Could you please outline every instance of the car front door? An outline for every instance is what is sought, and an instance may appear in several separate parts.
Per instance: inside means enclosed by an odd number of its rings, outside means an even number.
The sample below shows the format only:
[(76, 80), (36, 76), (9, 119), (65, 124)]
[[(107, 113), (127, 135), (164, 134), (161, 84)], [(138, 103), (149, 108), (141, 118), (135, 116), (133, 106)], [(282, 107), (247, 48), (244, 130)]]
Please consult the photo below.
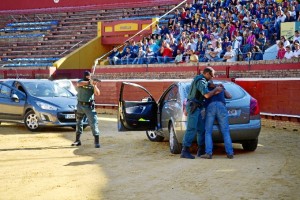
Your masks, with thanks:
[(1, 107), (0, 112), (0, 120), (5, 121), (19, 121), (23, 119), (25, 100), (26, 97), (24, 93), (4, 83), (0, 83), (0, 103)]
[(120, 89), (119, 101), (118, 116), (118, 131), (138, 131), (155, 130), (157, 126), (157, 104), (155, 100), (149, 92), (143, 87), (135, 83), (123, 82)]

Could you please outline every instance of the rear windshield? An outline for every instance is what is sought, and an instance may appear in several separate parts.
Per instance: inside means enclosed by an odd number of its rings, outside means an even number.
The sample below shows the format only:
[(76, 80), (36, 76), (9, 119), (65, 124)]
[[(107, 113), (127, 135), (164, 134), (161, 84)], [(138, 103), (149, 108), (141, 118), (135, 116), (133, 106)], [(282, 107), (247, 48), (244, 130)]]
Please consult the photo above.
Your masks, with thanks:
[[(245, 94), (244, 90), (240, 87), (234, 83), (228, 82), (222, 84), (224, 85), (224, 86), (227, 91), (232, 95), (232, 99), (238, 99), (242, 98)], [(191, 83), (182, 83), (181, 82), (184, 96), (184, 98), (187, 98), (188, 94), (190, 89)], [(216, 84), (220, 84), (222, 82), (215, 82)]]

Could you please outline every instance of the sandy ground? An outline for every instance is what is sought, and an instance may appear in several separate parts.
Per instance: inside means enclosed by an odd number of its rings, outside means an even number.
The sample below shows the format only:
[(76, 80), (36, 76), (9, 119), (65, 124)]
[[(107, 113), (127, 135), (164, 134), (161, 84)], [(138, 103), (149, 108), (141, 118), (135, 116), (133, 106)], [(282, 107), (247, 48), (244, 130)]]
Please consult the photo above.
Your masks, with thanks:
[(70, 146), (74, 138), (74, 131), (70, 128), (53, 128), (36, 133), (28, 132), (23, 125), (5, 124), (0, 125), (0, 199), (7, 200), (29, 199), (34, 200), (56, 200), (125, 199), (172, 199), (177, 200), (222, 199), (239, 199), (243, 200), (250, 199), (299, 199), (300, 193), (300, 133), (296, 131), (280, 130), (272, 128), (263, 127), (259, 140), (259, 148), (254, 152), (245, 152), (240, 145), (235, 144), (235, 157), (232, 161), (225, 157), (224, 149), (222, 145), (217, 146), (212, 160), (197, 159), (193, 160), (180, 159), (178, 155), (172, 155), (169, 151), (168, 142), (150, 142), (144, 132), (117, 133), (116, 118), (111, 115), (99, 115), (101, 133), (101, 149), (95, 149), (93, 145), (93, 138), (89, 127), (85, 132), (82, 139), (83, 146), (74, 148)]

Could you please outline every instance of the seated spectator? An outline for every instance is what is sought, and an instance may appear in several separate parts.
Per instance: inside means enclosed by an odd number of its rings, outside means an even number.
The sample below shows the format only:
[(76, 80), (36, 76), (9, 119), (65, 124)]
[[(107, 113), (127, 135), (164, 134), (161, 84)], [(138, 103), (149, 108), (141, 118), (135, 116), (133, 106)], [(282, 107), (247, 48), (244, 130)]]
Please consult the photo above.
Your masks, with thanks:
[(171, 49), (168, 43), (165, 43), (161, 48), (160, 50), (161, 56), (159, 56), (157, 57), (158, 61), (158, 63), (168, 63), (174, 59), (172, 57), (173, 53), (173, 49)]
[(121, 55), (117, 48), (115, 47), (114, 47), (112, 52), (111, 53), (107, 58), (107, 61), (108, 59), (110, 65), (117, 65), (118, 60), (119, 60)]
[(190, 56), (189, 59), (190, 63), (198, 63), (199, 61), (198, 57), (195, 53), (194, 50), (190, 50), (189, 52)]
[(216, 43), (216, 47), (212, 50), (214, 51), (209, 52), (209, 56), (208, 54), (209, 61), (216, 62), (222, 61), (222, 59), (220, 57), (222, 50), (221, 44), (218, 40)]
[(144, 51), (142, 46), (140, 46), (137, 54), (132, 63), (133, 64), (143, 64), (145, 55), (145, 51)]
[(259, 35), (259, 37), (256, 41), (256, 45), (258, 45), (260, 49), (264, 52), (265, 49), (266, 39), (264, 35), (264, 32), (260, 32)]
[(246, 56), (245, 61), (249, 61), (249, 63), (252, 59), (252, 53), (251, 52), (247, 52)]
[(281, 36), (280, 39), (280, 41), (282, 41), (284, 45), (284, 47), (289, 46), (290, 46), (290, 42), (287, 40), (285, 36)]
[(237, 51), (233, 50), (231, 45), (227, 46), (226, 50), (227, 48), (227, 50), (224, 55), (223, 58), (224, 61), (225, 59), (225, 62), (235, 62), (237, 59), (236, 52)]
[(145, 59), (144, 63), (151, 64), (155, 63), (156, 61), (156, 56), (154, 52), (150, 50), (152, 49), (150, 48), (149, 44), (146, 48), (146, 51), (144, 61)]
[(126, 49), (126, 53), (122, 56), (124, 57), (121, 57), (121, 63), (122, 65), (131, 64), (133, 60), (136, 56), (133, 52), (132, 54), (130, 47), (127, 47)]
[(278, 50), (276, 58), (282, 60), (284, 57), (286, 50), (284, 46), (284, 43), (281, 41), (279, 41), (278, 46)]
[(200, 57), (200, 62), (206, 62), (210, 61), (211, 57), (210, 54), (214, 49), (213, 50), (211, 42), (208, 42), (207, 45), (207, 47), (206, 47), (204, 56), (201, 58)]
[(294, 57), (296, 58), (300, 58), (300, 46), (299, 42), (295, 42), (294, 45), (295, 48), (294, 53)]
[(286, 46), (286, 51), (284, 55), (284, 58), (288, 60), (293, 58), (294, 57), (294, 53), (295, 52), (291, 51), (291, 47), (290, 46)]
[(176, 64), (183, 63), (183, 56), (181, 50), (177, 49), (177, 54), (175, 58), (175, 62)]
[(300, 42), (300, 34), (298, 30), (296, 30), (294, 36), (293, 41), (294, 41), (298, 40), (296, 41)]
[(252, 56), (252, 60), (263, 60), (263, 54), (259, 47), (257, 45), (253, 47)]

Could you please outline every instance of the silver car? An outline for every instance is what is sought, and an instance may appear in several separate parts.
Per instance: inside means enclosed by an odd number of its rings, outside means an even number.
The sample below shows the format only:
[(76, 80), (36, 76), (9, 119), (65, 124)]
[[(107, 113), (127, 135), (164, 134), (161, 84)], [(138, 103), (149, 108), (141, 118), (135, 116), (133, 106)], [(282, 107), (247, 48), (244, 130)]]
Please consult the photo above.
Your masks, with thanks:
[[(24, 123), (28, 130), (32, 131), (36, 131), (45, 126), (69, 126), (76, 129), (75, 111), (77, 102), (77, 97), (66, 89), (60, 87), (52, 81), (44, 79), (10, 79), (0, 82), (0, 122), (9, 122)], [(84, 127), (88, 126), (87, 118), (84, 122)]]
[[(185, 105), (192, 80), (187, 81), (174, 82), (161, 96), (157, 103), (150, 93), (143, 87), (135, 83), (123, 82), (120, 90), (118, 114), (118, 131), (138, 131), (145, 130), (149, 141), (162, 141), (168, 138), (171, 153), (176, 154), (181, 153), (181, 144), (186, 128), (186, 124), (187, 118), (185, 114)], [(246, 91), (236, 84), (232, 82), (222, 81), (213, 81), (217, 84), (223, 84), (227, 91), (231, 92), (232, 98), (225, 101), (228, 109), (231, 139), (235, 143), (241, 143), (244, 150), (253, 151), (257, 148), (258, 138), (261, 128), (261, 122), (260, 113), (257, 100), (250, 96)], [(223, 143), (223, 137), (219, 130), (217, 120), (213, 129), (213, 141), (216, 143)], [(131, 87), (139, 88), (145, 92), (138, 92)]]

